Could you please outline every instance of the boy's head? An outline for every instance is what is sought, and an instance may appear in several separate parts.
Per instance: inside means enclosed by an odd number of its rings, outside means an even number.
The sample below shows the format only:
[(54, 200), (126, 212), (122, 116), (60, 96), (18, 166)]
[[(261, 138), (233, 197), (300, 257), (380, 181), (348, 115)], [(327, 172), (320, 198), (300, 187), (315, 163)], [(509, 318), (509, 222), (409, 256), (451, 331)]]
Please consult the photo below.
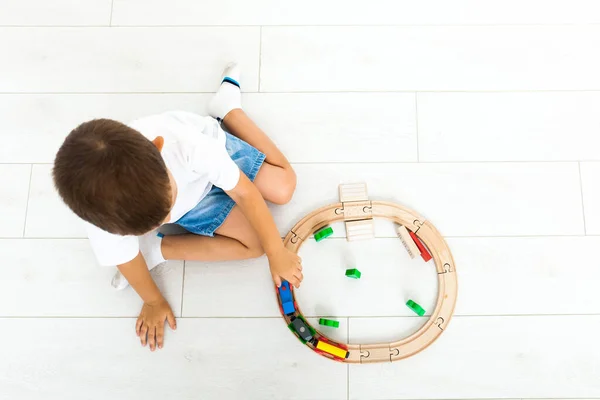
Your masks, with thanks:
[(123, 235), (140, 235), (150, 231), (163, 223), (169, 214), (173, 203), (173, 187), (170, 175), (160, 153), (164, 140), (160, 136), (152, 142), (137, 131), (121, 123), (108, 119), (98, 119), (81, 124), (69, 134), (57, 153), (54, 164), (53, 175), (55, 185), (64, 202), (81, 218), (108, 232)]

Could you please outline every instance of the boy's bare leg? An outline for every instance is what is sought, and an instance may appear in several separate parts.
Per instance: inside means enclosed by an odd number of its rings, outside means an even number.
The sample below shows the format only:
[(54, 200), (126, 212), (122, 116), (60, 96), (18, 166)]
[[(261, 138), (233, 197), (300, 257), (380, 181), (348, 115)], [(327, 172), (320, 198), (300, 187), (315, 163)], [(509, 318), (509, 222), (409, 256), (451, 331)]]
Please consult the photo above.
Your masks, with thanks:
[(274, 166), (286, 169), (291, 169), (291, 165), (287, 159), (268, 136), (256, 125), (242, 109), (233, 109), (223, 118), (223, 124), (228, 131), (232, 134), (248, 143), (266, 155), (266, 162)]
[(168, 260), (221, 261), (230, 260), (237, 260), (260, 257), (264, 252), (253, 229), (242, 213), (239, 207), (235, 206), (222, 225), (218, 228), (214, 237), (209, 237), (191, 234), (168, 236), (163, 237), (161, 249), (164, 258)]
[[(162, 243), (162, 251), (164, 259), (178, 259), (206, 261), (237, 260), (258, 257), (264, 253), (254, 230), (236, 205), (222, 225), (216, 230), (214, 238), (192, 235), (164, 236)], [(247, 115), (241, 108), (215, 103), (213, 99), (212, 109), (228, 110), (222, 119), (225, 128), (232, 134), (243, 140), (266, 155), (265, 161), (254, 181), (264, 199), (275, 204), (285, 204), (290, 201), (296, 186), (296, 175), (288, 160), (272, 141)], [(232, 86), (228, 83), (224, 83), (221, 89), (226, 89), (228, 93), (217, 93), (216, 100), (220, 102), (218, 95), (223, 95), (225, 100), (237, 105), (241, 103), (239, 88)], [(239, 71), (235, 71), (230, 68), (225, 72), (231, 76), (239, 82)]]
[(247, 115), (242, 109), (234, 109), (227, 114), (223, 120), (223, 123), (229, 132), (248, 143), (266, 155), (265, 162), (259, 171), (254, 182), (257, 187), (265, 199), (276, 204), (285, 204), (290, 201), (296, 186), (296, 175), (288, 160), (272, 141)]

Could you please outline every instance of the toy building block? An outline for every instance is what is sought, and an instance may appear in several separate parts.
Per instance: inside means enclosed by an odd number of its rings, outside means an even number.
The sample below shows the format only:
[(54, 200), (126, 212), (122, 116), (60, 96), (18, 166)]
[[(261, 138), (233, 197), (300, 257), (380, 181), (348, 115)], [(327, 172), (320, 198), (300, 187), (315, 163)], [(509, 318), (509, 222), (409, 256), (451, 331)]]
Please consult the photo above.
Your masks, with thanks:
[(330, 227), (328, 226), (321, 229), (314, 233), (314, 238), (316, 242), (318, 242), (332, 235), (334, 230)]
[(325, 326), (327, 326), (335, 328), (339, 328), (339, 321), (331, 320), (323, 318), (320, 318), (319, 320), (319, 324)]
[(399, 225), (397, 229), (398, 236), (399, 236), (410, 257), (413, 259), (421, 252), (413, 240), (407, 228), (403, 225)]
[(356, 279), (360, 279), (361, 275), (361, 273), (359, 270), (355, 269), (347, 269), (345, 273), (346, 276), (350, 278)]
[(427, 262), (431, 260), (432, 258), (431, 254), (429, 252), (425, 246), (420, 240), (414, 232), (410, 231), (409, 232), (409, 233), (414, 242), (417, 246), (424, 261)]
[(374, 223), (372, 219), (368, 219), (366, 220), (362, 220), (346, 222), (345, 227), (346, 225), (347, 240), (350, 241), (366, 239), (370, 239), (374, 237)]
[(417, 314), (417, 315), (422, 316), (425, 314), (425, 310), (417, 303), (409, 299), (406, 304), (411, 310)]
[(368, 200), (367, 186), (366, 183), (356, 183), (352, 184), (339, 184), (339, 192), (340, 202), (364, 201)]

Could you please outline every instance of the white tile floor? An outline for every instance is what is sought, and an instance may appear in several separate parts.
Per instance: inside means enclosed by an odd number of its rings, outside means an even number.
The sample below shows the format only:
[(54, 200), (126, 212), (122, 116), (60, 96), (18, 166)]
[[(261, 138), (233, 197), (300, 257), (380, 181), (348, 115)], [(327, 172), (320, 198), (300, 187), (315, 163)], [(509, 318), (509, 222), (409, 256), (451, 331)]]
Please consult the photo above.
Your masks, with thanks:
[[(600, 299), (597, 288), (600, 275), (600, 109), (600, 3), (593, 0), (440, 0), (306, 1), (293, 3), (279, 0), (0, 0), (0, 381), (0, 400), (59, 399), (445, 399), (600, 398)], [(203, 113), (224, 63), (234, 58), (242, 64), (245, 108), (283, 149), (295, 165), (299, 179), (297, 194), (289, 205), (272, 209), (282, 234), (307, 212), (336, 199), (338, 182), (367, 181), (373, 198), (399, 201), (423, 213), (446, 235), (458, 265), (459, 297), (455, 317), (438, 342), (415, 357), (392, 364), (348, 366), (325, 360), (299, 344), (280, 319), (265, 258), (236, 263), (172, 262), (153, 273), (180, 320), (177, 332), (168, 332), (165, 349), (153, 354), (140, 347), (132, 329), (141, 302), (131, 290), (115, 293), (108, 284), (114, 270), (97, 267), (81, 226), (55, 195), (49, 173), (55, 151), (68, 131), (81, 121), (99, 116), (125, 120), (174, 107)], [(388, 223), (377, 223), (377, 240), (347, 244), (342, 226), (336, 227), (336, 238), (302, 248), (306, 277), (297, 299), (308, 317), (337, 316), (342, 325), (331, 337), (355, 343), (396, 339), (409, 334), (424, 323), (401, 304), (412, 297), (431, 310), (437, 290), (433, 268), (408, 258)], [(363, 270), (362, 281), (348, 281), (342, 273), (349, 264)]]

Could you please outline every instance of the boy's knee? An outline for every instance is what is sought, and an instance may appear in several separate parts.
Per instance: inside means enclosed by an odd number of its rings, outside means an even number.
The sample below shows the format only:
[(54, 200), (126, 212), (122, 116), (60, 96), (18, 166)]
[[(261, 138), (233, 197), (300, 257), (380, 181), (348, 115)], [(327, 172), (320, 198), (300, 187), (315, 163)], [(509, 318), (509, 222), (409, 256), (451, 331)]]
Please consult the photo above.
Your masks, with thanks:
[(260, 257), (264, 254), (264, 250), (261, 243), (259, 238), (254, 233), (240, 240), (238, 239), (246, 248), (246, 258), (256, 258)]
[(247, 250), (247, 258), (256, 258), (260, 257), (265, 254), (264, 250), (258, 238), (255, 239), (257, 240), (254, 240), (249, 243), (247, 243), (243, 244), (246, 246)]
[(279, 182), (274, 190), (272, 202), (279, 205), (283, 205), (289, 203), (291, 200), (295, 191), (297, 181), (295, 171), (290, 168), (286, 173), (285, 178), (280, 182)]
[(263, 248), (259, 245), (260, 246), (248, 248), (248, 258), (258, 258), (264, 255), (265, 253)]

